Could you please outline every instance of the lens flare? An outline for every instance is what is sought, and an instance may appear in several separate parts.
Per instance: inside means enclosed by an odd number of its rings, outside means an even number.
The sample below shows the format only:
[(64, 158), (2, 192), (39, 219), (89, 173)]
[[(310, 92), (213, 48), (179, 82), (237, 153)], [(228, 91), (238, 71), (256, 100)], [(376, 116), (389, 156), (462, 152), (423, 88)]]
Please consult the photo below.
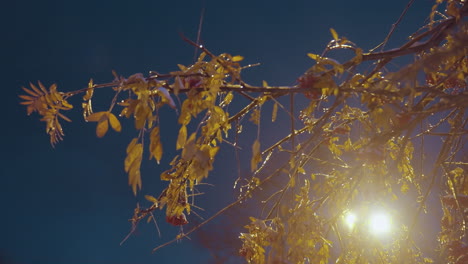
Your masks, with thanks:
[(357, 221), (357, 217), (354, 213), (350, 212), (349, 212), (345, 214), (344, 219), (345, 224), (347, 225), (349, 229), (353, 229)]

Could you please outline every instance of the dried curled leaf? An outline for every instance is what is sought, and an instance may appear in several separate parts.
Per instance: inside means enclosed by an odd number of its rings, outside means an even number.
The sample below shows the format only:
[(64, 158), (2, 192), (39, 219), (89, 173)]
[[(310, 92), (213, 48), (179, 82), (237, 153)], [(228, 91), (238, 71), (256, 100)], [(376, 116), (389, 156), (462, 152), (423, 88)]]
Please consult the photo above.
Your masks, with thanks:
[(83, 100), (84, 102), (82, 104), (83, 112), (83, 116), (86, 121), (87, 117), (93, 113), (92, 106), (92, 102), (91, 100), (94, 93), (94, 86), (93, 79), (90, 79), (89, 83), (88, 84), (88, 90), (87, 88), (85, 95), (83, 96)]

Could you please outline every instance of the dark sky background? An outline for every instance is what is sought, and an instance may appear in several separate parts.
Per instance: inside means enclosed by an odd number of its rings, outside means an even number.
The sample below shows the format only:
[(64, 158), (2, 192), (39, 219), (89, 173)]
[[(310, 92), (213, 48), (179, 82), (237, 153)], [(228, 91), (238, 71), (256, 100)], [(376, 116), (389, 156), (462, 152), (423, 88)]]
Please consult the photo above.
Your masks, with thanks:
[[(186, 65), (193, 61), (194, 49), (179, 38), (179, 32), (195, 40), (202, 6), (206, 7), (201, 40), (215, 54), (224, 52), (245, 57), (245, 63), (262, 62), (261, 66), (245, 71), (245, 79), (250, 83), (259, 84), (266, 79), (270, 85), (291, 85), (312, 63), (306, 53), (320, 53), (331, 38), (329, 28), (333, 27), (341, 35), (345, 36), (366, 50), (380, 43), (407, 4), (406, 0), (382, 1), (251, 1), (156, 1), (135, 0), (131, 1), (37, 1), (25, 0), (4, 2), (1, 15), (2, 41), (1, 59), (3, 82), (1, 163), (0, 204), (0, 264), (62, 264), (87, 263), (91, 264), (206, 263), (212, 259), (208, 250), (199, 245), (197, 236), (165, 248), (151, 255), (152, 248), (172, 238), (180, 230), (165, 223), (162, 212), (158, 212), (158, 222), (163, 235), (159, 238), (154, 225), (143, 223), (136, 233), (121, 246), (119, 244), (129, 231), (129, 219), (137, 202), (143, 202), (142, 194), (157, 194), (163, 187), (158, 178), (173, 156), (176, 116), (168, 109), (161, 121), (169, 123), (162, 133), (167, 151), (159, 168), (152, 160), (143, 166), (143, 190), (137, 198), (133, 196), (123, 169), (126, 144), (137, 135), (129, 122), (123, 122), (124, 128), (122, 133), (111, 132), (101, 140), (95, 137), (95, 125), (82, 122), (80, 106), (81, 95), (71, 101), (75, 104), (74, 113), (68, 115), (74, 122), (65, 124), (65, 141), (52, 148), (37, 115), (27, 116), (25, 108), (19, 105), (20, 87), (40, 80), (47, 86), (56, 83), (63, 92), (84, 88), (92, 77), (96, 83), (112, 81), (112, 69), (125, 76), (139, 72), (146, 73), (150, 70), (165, 72), (176, 70), (178, 63)], [(434, 2), (427, 0), (417, 0), (387, 46), (392, 49), (423, 24)], [(216, 210), (234, 199), (234, 192), (216, 192), (216, 188), (204, 187), (203, 192), (214, 192), (201, 205), (208, 211), (199, 213), (205, 217), (209, 216), (211, 206)], [(222, 164), (234, 158), (223, 153), (217, 164), (227, 169), (215, 171), (216, 177), (225, 176), (224, 180), (208, 178), (219, 186), (226, 185), (228, 191), (235, 176), (235, 166)], [(101, 102), (106, 103), (113, 96), (103, 92)], [(99, 112), (98, 99), (94, 109)]]

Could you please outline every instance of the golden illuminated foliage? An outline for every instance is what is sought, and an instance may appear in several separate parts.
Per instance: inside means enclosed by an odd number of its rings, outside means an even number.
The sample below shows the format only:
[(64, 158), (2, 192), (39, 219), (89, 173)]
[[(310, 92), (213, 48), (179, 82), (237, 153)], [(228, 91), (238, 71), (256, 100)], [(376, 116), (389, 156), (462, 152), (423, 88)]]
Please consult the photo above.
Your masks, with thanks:
[[(217, 164), (215, 159), (221, 147), (249, 157), (251, 174), (240, 175), (234, 186), (239, 193), (238, 198), (207, 219), (154, 250), (186, 237), (219, 215), (241, 203), (258, 203), (259, 212), (250, 217), (239, 237), (242, 243), (238, 254), (250, 263), (432, 263), (414, 239), (419, 230), (416, 223), (425, 217), (429, 207), (441, 207), (443, 212), (437, 250), (439, 263), (464, 263), (468, 262), (466, 224), (468, 217), (467, 139), (468, 131), (468, 25), (466, 21), (468, 2), (459, 0), (436, 0), (426, 24), (398, 48), (385, 50), (385, 46), (392, 33), (378, 46), (368, 52), (330, 28), (331, 40), (321, 54), (308, 53), (313, 65), (298, 77), (296, 86), (271, 86), (265, 81), (259, 86), (248, 84), (242, 78), (241, 71), (253, 65), (241, 66), (242, 56), (224, 53), (217, 55), (187, 39), (202, 52), (196, 62), (188, 66), (178, 65), (178, 70), (163, 74), (153, 71), (146, 76), (138, 72), (126, 78), (115, 73), (111, 83), (95, 84), (91, 79), (87, 88), (70, 92), (58, 92), (55, 83), (47, 90), (40, 82), (25, 89), (26, 95), (20, 95), (28, 113), (37, 112), (45, 122), (52, 146), (64, 136), (59, 118), (71, 121), (59, 111), (73, 109), (67, 98), (84, 93), (82, 106), (85, 122), (96, 122), (96, 137), (105, 137), (110, 127), (118, 133), (123, 129), (119, 118), (132, 119), (137, 134), (127, 146), (124, 167), (132, 191), (136, 196), (142, 187), (141, 164), (145, 152), (159, 164), (164, 153), (160, 131), (167, 125), (160, 121), (159, 110), (166, 105), (178, 113), (178, 133), (173, 146), (178, 153), (159, 177), (168, 184), (159, 196), (145, 195), (149, 208), (137, 207), (131, 220), (134, 228), (143, 217), (152, 220), (155, 209), (165, 209), (165, 221), (176, 226), (186, 226), (198, 207), (190, 197), (198, 194), (196, 187), (203, 183)], [(386, 209), (393, 219), (391, 237), (382, 242), (368, 231), (368, 220), (359, 222), (350, 231), (341, 222), (346, 212), (353, 211), (368, 215), (374, 208)], [(92, 99), (97, 89), (109, 88), (116, 92), (106, 111), (93, 112)], [(288, 129), (274, 142), (268, 142), (261, 127), (266, 121)], [(239, 147), (238, 138), (244, 132), (243, 126), (256, 128), (244, 139), (250, 144), (248, 149)], [(332, 57), (335, 50), (348, 51), (350, 60), (341, 63)], [(389, 66), (394, 59), (406, 56), (409, 62), (396, 70)], [(429, 196), (441, 194), (439, 205), (429, 204)], [(403, 201), (414, 200), (404, 216), (398, 207), (410, 206)], [(263, 188), (274, 182), (275, 189)]]

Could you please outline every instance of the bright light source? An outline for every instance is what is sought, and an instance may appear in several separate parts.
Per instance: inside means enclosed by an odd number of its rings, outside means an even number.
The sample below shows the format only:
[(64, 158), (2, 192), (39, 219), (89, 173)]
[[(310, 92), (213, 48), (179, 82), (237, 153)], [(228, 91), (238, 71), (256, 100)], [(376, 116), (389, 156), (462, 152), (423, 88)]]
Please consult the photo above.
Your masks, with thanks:
[(373, 214), (369, 220), (369, 225), (370, 231), (374, 234), (382, 234), (387, 233), (390, 231), (391, 227), (391, 220), (389, 216), (387, 214), (383, 213), (375, 213), (377, 214)]
[(357, 217), (354, 213), (350, 212), (349, 212), (345, 214), (344, 219), (345, 224), (347, 225), (349, 229), (353, 229), (357, 221)]

